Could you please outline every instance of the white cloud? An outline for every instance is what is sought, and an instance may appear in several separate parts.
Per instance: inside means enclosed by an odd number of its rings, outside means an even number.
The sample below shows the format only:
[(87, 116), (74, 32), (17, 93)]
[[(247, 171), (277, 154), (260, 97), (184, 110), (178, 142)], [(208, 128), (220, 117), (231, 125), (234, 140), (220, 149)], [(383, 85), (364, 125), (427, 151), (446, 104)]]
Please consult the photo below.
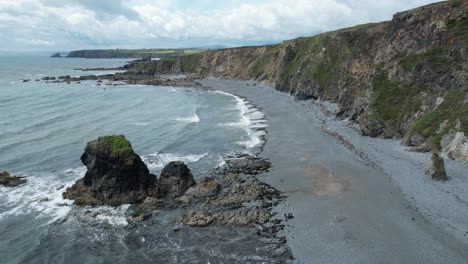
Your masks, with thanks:
[[(393, 13), (432, 2), (431, 0), (382, 0), (378, 1), (364, 0), (279, 0), (263, 1), (231, 0), (224, 8), (217, 1), (216, 8), (200, 8), (185, 5), (178, 0), (158, 0), (154, 1), (140, 0), (123, 1), (107, 0), (100, 1), (82, 0), (0, 0), (0, 42), (5, 43), (0, 49), (29, 49), (45, 47), (60, 49), (71, 49), (101, 47), (150, 47), (197, 46), (218, 44), (225, 45), (234, 45), (266, 43), (332, 30), (353, 25), (390, 19)], [(209, 6), (209, 1), (205, 0), (202, 6)]]

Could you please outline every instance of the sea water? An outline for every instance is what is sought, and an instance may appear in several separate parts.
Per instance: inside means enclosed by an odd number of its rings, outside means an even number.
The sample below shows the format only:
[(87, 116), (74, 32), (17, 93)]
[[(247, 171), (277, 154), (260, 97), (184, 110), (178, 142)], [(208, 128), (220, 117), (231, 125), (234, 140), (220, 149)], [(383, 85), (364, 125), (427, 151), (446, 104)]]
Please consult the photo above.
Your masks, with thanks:
[(131, 143), (136, 153), (140, 155), (152, 173), (157, 175), (164, 165), (174, 160), (184, 161), (192, 170), (196, 177), (206, 176), (214, 168), (223, 163), (223, 157), (232, 153), (245, 152), (255, 153), (261, 148), (267, 123), (262, 113), (247, 101), (234, 95), (214, 90), (203, 90), (184, 87), (170, 87), (102, 84), (92, 81), (77, 83), (48, 83), (40, 79), (47, 76), (102, 74), (110, 73), (99, 71), (81, 72), (77, 68), (117, 67), (123, 65), (128, 61), (121, 59), (88, 59), (50, 58), (47, 54), (0, 54), (0, 170), (27, 178), (27, 184), (12, 188), (0, 187), (0, 263), (149, 263), (215, 263), (219, 260), (234, 262), (265, 261), (249, 230), (228, 228), (186, 229), (175, 234), (172, 230), (176, 217), (170, 213), (152, 218), (145, 228), (128, 225), (128, 206), (93, 208), (101, 213), (96, 219), (81, 217), (84, 209), (74, 206), (72, 201), (63, 199), (61, 195), (65, 188), (84, 175), (86, 170), (79, 159), (87, 142), (104, 135), (123, 134)]

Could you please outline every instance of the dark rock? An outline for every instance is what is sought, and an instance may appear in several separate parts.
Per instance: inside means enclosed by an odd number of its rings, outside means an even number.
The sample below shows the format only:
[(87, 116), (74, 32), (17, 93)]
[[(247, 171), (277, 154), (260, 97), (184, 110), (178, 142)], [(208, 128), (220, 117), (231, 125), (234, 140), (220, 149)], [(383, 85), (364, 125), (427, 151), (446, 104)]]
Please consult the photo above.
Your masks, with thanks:
[(49, 200), (49, 198), (46, 197), (42, 198), (38, 201), (42, 203), (43, 202), (48, 202)]
[(60, 53), (54, 53), (50, 56), (53, 58), (61, 58), (62, 57)]
[(152, 216), (149, 214), (139, 214), (141, 215), (136, 215), (131, 218), (133, 220), (131, 221), (138, 222), (142, 222), (147, 220)]
[(22, 82), (29, 82), (31, 80), (29, 79), (23, 79)]
[(445, 169), (444, 161), (438, 154), (434, 153), (433, 152), (431, 159), (428, 163), (426, 167), (425, 173), (430, 176), (433, 180), (440, 181), (444, 181), (448, 180)]
[(164, 167), (161, 173), (159, 180), (159, 192), (162, 198), (168, 196), (172, 197), (176, 197), (181, 195), (189, 188), (196, 184), (195, 183), (193, 176), (190, 170), (183, 162), (179, 161), (173, 161)]
[(5, 171), (6, 172), (0, 173), (0, 185), (8, 187), (15, 187), (22, 184), (26, 182), (26, 179), (24, 179), (21, 177), (14, 176)]
[(87, 166), (87, 171), (84, 177), (76, 182), (72, 187), (68, 188), (63, 194), (64, 198), (75, 200), (75, 203), (79, 205), (100, 205), (104, 204), (116, 206), (122, 204), (128, 204), (142, 202), (146, 197), (157, 195), (157, 180), (155, 176), (149, 173), (148, 169), (139, 156), (135, 154), (130, 143), (123, 135), (118, 136), (105, 136), (88, 143), (81, 158), (82, 163)]
[(232, 158), (228, 158), (225, 165), (218, 169), (223, 174), (233, 173), (234, 174), (246, 174), (255, 175), (268, 170), (272, 166), (269, 162), (263, 159), (249, 155), (243, 154)]
[(204, 197), (211, 196), (215, 195), (220, 191), (221, 187), (220, 183), (214, 178), (212, 177), (204, 177), (194, 186), (189, 188), (186, 192), (185, 194), (190, 196), (199, 197)]
[(285, 218), (289, 220), (289, 219), (293, 219), (294, 217), (295, 216), (291, 213), (287, 213), (289, 214), (284, 214)]

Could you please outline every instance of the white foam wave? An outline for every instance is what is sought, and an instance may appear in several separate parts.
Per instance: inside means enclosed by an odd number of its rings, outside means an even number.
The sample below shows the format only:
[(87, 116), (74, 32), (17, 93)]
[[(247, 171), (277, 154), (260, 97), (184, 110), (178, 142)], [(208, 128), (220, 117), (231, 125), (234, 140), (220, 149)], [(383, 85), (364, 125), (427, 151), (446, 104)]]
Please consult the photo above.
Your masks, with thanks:
[(209, 153), (199, 154), (192, 154), (184, 155), (173, 153), (160, 153), (156, 152), (156, 153), (151, 154), (146, 157), (142, 157), (142, 159), (148, 167), (150, 169), (158, 169), (162, 168), (166, 165), (172, 161), (182, 161), (187, 164), (189, 163), (193, 163), (198, 161), (207, 155)]
[(146, 126), (150, 124), (146, 122), (134, 122), (136, 123), (131, 123), (131, 125), (138, 126)]
[(216, 93), (228, 96), (235, 98), (236, 102), (236, 107), (239, 111), (240, 118), (238, 122), (224, 123), (220, 125), (225, 126), (239, 127), (244, 128), (249, 138), (245, 140), (237, 142), (239, 145), (243, 146), (248, 149), (253, 148), (260, 145), (264, 143), (265, 128), (268, 127), (267, 121), (264, 114), (250, 103), (247, 101), (235, 95), (221, 91), (213, 91)]
[(195, 113), (195, 114), (189, 117), (186, 117), (176, 118), (176, 121), (187, 122), (192, 123), (196, 123), (200, 122), (200, 120), (199, 116)]
[(87, 211), (93, 212), (97, 212), (97, 216), (93, 219), (101, 223), (105, 223), (109, 224), (113, 226), (127, 226), (128, 224), (126, 213), (126, 212), (130, 206), (129, 204), (125, 204), (117, 207), (103, 206), (92, 208), (87, 209)]
[(0, 219), (10, 216), (15, 216), (34, 213), (38, 213), (38, 217), (46, 217), (50, 218), (50, 223), (63, 218), (67, 215), (73, 202), (69, 200), (63, 199), (62, 194), (65, 189), (73, 184), (76, 180), (84, 175), (86, 168), (81, 166), (80, 168), (64, 170), (60, 175), (54, 174), (30, 175), (27, 179), (27, 183), (14, 188), (7, 189), (3, 187), (0, 190), (0, 199), (8, 209), (0, 214)]

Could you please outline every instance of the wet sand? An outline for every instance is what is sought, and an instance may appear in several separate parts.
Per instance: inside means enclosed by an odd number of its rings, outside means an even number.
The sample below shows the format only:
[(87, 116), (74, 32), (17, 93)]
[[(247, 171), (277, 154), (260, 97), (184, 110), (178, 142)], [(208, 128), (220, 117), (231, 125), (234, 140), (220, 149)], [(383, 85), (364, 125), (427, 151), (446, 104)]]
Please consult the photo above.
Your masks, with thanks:
[[(277, 217), (284, 219), (284, 214), (292, 213), (294, 218), (288, 221), (284, 233), (298, 263), (468, 263), (468, 253), (468, 166), (447, 160), (447, 168), (451, 181), (444, 183), (433, 182), (424, 175), (424, 164), (430, 155), (408, 152), (395, 140), (384, 140), (362, 137), (353, 126), (325, 115), (317, 103), (310, 101), (299, 101), (266, 85), (253, 85), (246, 82), (210, 79), (201, 82), (205, 86), (242, 96), (260, 108), (268, 120), (266, 143), (260, 156), (269, 159), (273, 165), (273, 169), (259, 178), (284, 192), (288, 197), (285, 202), (276, 207)], [(329, 110), (333, 112), (333, 105), (328, 105)]]

